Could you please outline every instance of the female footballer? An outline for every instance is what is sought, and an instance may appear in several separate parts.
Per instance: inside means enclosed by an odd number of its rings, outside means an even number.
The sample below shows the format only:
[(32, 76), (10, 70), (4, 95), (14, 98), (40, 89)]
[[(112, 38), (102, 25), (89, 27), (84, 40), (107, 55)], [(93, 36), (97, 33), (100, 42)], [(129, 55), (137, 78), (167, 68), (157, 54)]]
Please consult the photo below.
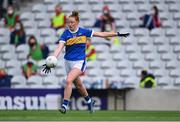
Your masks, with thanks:
[[(76, 11), (72, 11), (72, 13), (68, 18), (68, 24), (67, 22), (68, 27), (63, 33), (60, 38), (58, 47), (54, 50), (54, 55), (57, 59), (65, 45), (65, 56), (64, 54), (66, 72), (67, 72), (66, 84), (64, 92), (64, 96), (62, 104), (60, 109), (58, 110), (62, 113), (65, 114), (67, 110), (67, 107), (69, 103), (72, 91), (72, 88), (73, 82), (80, 93), (85, 99), (87, 103), (90, 113), (94, 112), (93, 106), (94, 108), (95, 101), (89, 96), (87, 91), (83, 84), (83, 83), (80, 78), (80, 75), (85, 71), (86, 65), (86, 53), (85, 55), (86, 44), (87, 38), (94, 37), (92, 36), (101, 37), (108, 37), (121, 36), (125, 37), (129, 36), (129, 33), (123, 34), (118, 33), (120, 32), (95, 32), (91, 30), (84, 28), (78, 26), (79, 22), (79, 13)], [(43, 71), (48, 74), (51, 70), (51, 67), (48, 67), (45, 63)]]

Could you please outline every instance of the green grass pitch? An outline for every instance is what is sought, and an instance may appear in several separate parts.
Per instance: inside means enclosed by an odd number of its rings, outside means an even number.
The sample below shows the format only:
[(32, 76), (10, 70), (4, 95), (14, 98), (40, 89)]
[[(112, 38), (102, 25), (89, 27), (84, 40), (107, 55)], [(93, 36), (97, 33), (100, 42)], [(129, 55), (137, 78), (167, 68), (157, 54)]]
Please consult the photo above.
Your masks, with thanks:
[(16, 111), (18, 110), (7, 111), (1, 110), (0, 113), (0, 121), (180, 121), (180, 112), (171, 112), (165, 111), (167, 112), (157, 111), (96, 111), (95, 113), (91, 114), (88, 113), (88, 111), (68, 111), (67, 114), (63, 115), (60, 112), (56, 111)]

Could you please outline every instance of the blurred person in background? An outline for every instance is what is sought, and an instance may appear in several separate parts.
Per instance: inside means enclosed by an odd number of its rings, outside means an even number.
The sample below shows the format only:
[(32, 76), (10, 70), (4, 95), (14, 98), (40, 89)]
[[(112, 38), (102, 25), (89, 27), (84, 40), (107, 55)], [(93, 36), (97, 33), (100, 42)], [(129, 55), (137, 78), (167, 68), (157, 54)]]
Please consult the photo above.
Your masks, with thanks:
[(94, 25), (94, 27), (98, 27), (101, 28), (102, 33), (103, 32), (108, 31), (108, 32), (112, 31), (115, 32), (115, 20), (110, 13), (109, 7), (106, 5), (103, 7), (102, 15), (98, 16)]
[(20, 21), (19, 16), (20, 15), (17, 15), (15, 11), (13, 6), (8, 6), (7, 11), (7, 12), (4, 17), (5, 27), (7, 27), (11, 30), (9, 31), (13, 31), (14, 28), (17, 22)]
[[(100, 27), (101, 31), (103, 32), (107, 31), (105, 32), (116, 32), (116, 28), (115, 21), (114, 17), (111, 15), (109, 7), (106, 5), (103, 7), (102, 13), (103, 11), (102, 15), (99, 16), (96, 21), (94, 25), (94, 27)], [(110, 40), (112, 41), (110, 42), (114, 45), (119, 45), (120, 43), (120, 41), (118, 37), (108, 37), (105, 39)]]
[(155, 88), (156, 86), (155, 76), (154, 75), (149, 73), (145, 70), (142, 70), (141, 73), (140, 87), (143, 88)]
[(37, 66), (32, 59), (28, 59), (28, 60), (22, 67), (22, 71), (24, 76), (28, 79), (30, 76), (38, 74), (37, 73), (37, 68), (38, 70)]
[(149, 29), (150, 30), (154, 29), (152, 28), (157, 28), (161, 27), (161, 21), (159, 17), (159, 11), (157, 7), (158, 6), (153, 6), (151, 10), (150, 14), (146, 14), (143, 16), (139, 18), (141, 19), (143, 23), (144, 24), (140, 25), (140, 27), (144, 27)]
[(5, 70), (6, 69), (0, 68), (0, 87), (10, 87), (11, 83), (11, 80), (12, 76), (7, 74)]
[(34, 37), (36, 36), (30, 36), (28, 42), (29, 48), (30, 46), (30, 51), (28, 55), (28, 58), (32, 58), (33, 60), (38, 61), (44, 59), (48, 56), (49, 52), (49, 48), (44, 44), (39, 44), (36, 38)]
[[(5, 14), (7, 10), (5, 9), (8, 8), (4, 6), (4, 4), (5, 0), (0, 0), (0, 20), (4, 17), (4, 13)], [(6, 0), (8, 5), (9, 6), (13, 6), (13, 1), (11, 0)]]
[(94, 45), (91, 44), (90, 40), (88, 40), (86, 44), (86, 60), (89, 61), (95, 61), (96, 59), (96, 51)]
[(26, 36), (23, 25), (20, 21), (16, 23), (15, 28), (13, 32), (11, 32), (10, 39), (10, 44), (15, 44), (13, 45), (17, 46), (21, 44), (25, 44), (26, 42)]
[(64, 13), (62, 12), (62, 8), (60, 4), (57, 4), (55, 8), (55, 16), (52, 17), (51, 23), (51, 27), (52, 27), (57, 30), (63, 28), (65, 28), (66, 24), (66, 17)]

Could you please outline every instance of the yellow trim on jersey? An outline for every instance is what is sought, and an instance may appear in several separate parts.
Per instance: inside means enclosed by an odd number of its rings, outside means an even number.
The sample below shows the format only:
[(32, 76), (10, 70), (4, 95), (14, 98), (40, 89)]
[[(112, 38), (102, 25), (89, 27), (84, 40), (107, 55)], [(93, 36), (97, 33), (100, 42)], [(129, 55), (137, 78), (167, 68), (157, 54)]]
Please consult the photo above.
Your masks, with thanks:
[(86, 43), (87, 38), (85, 37), (87, 36), (79, 36), (77, 37), (68, 39), (66, 43), (66, 45), (70, 45), (82, 43)]

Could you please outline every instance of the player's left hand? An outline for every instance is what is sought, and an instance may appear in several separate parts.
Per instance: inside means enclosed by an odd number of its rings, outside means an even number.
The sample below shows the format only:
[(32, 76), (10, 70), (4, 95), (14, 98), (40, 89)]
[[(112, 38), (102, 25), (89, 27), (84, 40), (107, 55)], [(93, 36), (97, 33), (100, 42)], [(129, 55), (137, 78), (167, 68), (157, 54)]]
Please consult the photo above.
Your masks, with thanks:
[(47, 74), (50, 73), (51, 73), (51, 68), (49, 67), (45, 64), (41, 66), (43, 66), (44, 67), (42, 71)]
[(117, 36), (121, 36), (126, 38), (127, 37), (131, 34), (130, 33), (126, 33), (122, 34), (119, 32), (117, 32)]

